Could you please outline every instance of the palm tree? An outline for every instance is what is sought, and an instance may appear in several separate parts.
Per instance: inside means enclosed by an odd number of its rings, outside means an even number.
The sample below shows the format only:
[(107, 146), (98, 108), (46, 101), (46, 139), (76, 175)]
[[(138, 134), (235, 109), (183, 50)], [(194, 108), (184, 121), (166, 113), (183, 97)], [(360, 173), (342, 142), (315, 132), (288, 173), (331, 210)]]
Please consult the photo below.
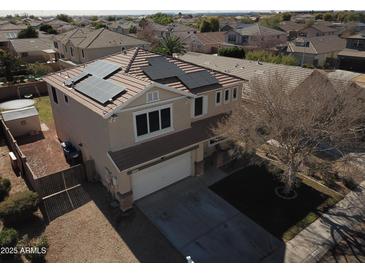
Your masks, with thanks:
[(186, 44), (182, 42), (180, 38), (172, 35), (169, 35), (162, 37), (158, 45), (155, 49), (156, 52), (162, 54), (166, 55), (171, 56), (175, 53), (182, 54), (186, 52), (185, 48)]

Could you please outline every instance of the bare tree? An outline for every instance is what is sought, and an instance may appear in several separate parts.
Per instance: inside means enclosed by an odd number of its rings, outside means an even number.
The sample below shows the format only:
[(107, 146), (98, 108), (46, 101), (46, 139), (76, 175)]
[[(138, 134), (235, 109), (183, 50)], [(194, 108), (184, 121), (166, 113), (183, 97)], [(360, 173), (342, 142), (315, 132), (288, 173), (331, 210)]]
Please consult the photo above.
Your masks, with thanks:
[(252, 79), (246, 90), (247, 97), (242, 99), (227, 118), (217, 127), (216, 132), (230, 138), (245, 151), (252, 152), (265, 148), (266, 153), (277, 160), (284, 169), (284, 180), (285, 186), (282, 193), (288, 195), (292, 191), (297, 173), (305, 160), (315, 153), (335, 150), (344, 155), (365, 145), (362, 141), (365, 117), (365, 91), (352, 84), (347, 85), (339, 92), (325, 74), (319, 71), (315, 71), (295, 89), (290, 88), (289, 79), (277, 72)]

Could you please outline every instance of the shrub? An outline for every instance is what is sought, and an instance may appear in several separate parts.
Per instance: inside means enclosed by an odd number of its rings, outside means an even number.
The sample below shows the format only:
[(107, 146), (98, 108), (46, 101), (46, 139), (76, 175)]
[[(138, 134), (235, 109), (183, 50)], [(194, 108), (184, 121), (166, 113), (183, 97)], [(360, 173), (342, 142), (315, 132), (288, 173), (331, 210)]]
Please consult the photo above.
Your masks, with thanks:
[(15, 224), (20, 223), (30, 218), (37, 209), (39, 204), (38, 195), (31, 191), (25, 191), (23, 192), (19, 192), (11, 196), (4, 201), (0, 203), (0, 219), (4, 219), (3, 220), (5, 224)]
[(18, 234), (16, 230), (12, 228), (4, 228), (0, 233), (0, 247), (15, 247), (18, 241)]
[(220, 56), (224, 56), (238, 58), (242, 59), (245, 58), (245, 52), (243, 48), (233, 47), (229, 47), (231, 48), (220, 48), (218, 51), (218, 55)]
[(49, 246), (46, 236), (42, 236), (38, 238), (29, 242), (28, 242), (27, 246), (28, 246), (32, 247), (34, 252), (29, 252), (25, 253), (25, 257), (30, 261), (35, 263), (44, 262), (45, 262), (45, 257), (47, 250)]
[[(17, 246), (18, 238), (18, 234), (16, 230), (11, 228), (10, 229), (4, 228), (0, 233), (0, 248), (5, 248), (5, 249), (0, 255), (0, 262), (11, 262), (16, 255), (13, 253), (11, 253), (12, 249)], [(7, 249), (9, 249), (9, 252), (5, 252), (6, 250)]]
[(17, 37), (20, 39), (27, 38), (37, 38), (38, 36), (38, 32), (34, 27), (30, 26), (27, 27), (27, 28), (19, 32)]
[(9, 193), (11, 188), (11, 184), (9, 179), (0, 177), (0, 202), (6, 197), (7, 197)]

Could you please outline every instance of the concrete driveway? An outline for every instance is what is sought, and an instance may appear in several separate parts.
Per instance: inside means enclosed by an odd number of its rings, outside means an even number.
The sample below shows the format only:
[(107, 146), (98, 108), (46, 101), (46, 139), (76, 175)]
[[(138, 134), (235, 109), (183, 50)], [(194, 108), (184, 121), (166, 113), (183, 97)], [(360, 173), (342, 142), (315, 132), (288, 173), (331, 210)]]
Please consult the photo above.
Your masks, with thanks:
[(190, 177), (137, 201), (137, 205), (140, 209), (171, 243), (175, 248), (185, 256), (190, 256), (196, 262), (283, 262), (285, 247), (284, 243), (273, 236), (214, 193), (207, 186), (223, 174), (216, 175), (217, 169), (201, 177)]

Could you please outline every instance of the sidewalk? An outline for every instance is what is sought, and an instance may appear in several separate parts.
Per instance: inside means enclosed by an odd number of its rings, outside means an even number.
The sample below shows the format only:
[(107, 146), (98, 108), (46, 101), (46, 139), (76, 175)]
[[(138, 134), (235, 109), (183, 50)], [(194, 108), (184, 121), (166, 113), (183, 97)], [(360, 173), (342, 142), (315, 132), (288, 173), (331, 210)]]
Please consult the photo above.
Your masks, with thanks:
[(354, 226), (359, 224), (365, 220), (365, 182), (362, 182), (358, 190), (351, 192), (333, 208), (324, 214), (300, 233), (293, 239), (286, 243), (285, 262), (318, 262), (328, 250), (352, 232)]

